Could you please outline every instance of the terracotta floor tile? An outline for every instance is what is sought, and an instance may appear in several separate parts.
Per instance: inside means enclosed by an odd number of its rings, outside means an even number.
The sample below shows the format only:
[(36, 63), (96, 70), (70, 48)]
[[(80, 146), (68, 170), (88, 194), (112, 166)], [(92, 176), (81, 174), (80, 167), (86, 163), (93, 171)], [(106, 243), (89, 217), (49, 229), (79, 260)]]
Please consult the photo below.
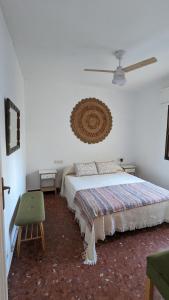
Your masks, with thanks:
[[(45, 195), (46, 215), (45, 230), (46, 248), (46, 252), (42, 253), (40, 241), (26, 243), (21, 246), (21, 257), (18, 259), (15, 252), (9, 276), (9, 300), (44, 300), (48, 299), (55, 300), (124, 300), (129, 300), (144, 299), (146, 264), (146, 256), (154, 252), (169, 248), (169, 225), (167, 224), (152, 228), (123, 233), (118, 233), (112, 237), (108, 237), (104, 242), (99, 242), (97, 246), (98, 261), (96, 266), (89, 266), (83, 265), (81, 255), (83, 251), (83, 241), (80, 235), (79, 225), (74, 221), (74, 214), (68, 210), (65, 199), (60, 197), (54, 198), (53, 194)], [(155, 299), (162, 299), (156, 291)]]

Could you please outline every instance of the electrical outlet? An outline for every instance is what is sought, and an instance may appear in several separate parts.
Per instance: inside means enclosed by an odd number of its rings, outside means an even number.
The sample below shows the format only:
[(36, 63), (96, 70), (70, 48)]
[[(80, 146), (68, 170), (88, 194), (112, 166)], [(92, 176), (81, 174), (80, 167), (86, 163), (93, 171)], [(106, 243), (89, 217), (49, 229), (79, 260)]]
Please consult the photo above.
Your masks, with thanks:
[(63, 164), (63, 160), (54, 160), (54, 164)]

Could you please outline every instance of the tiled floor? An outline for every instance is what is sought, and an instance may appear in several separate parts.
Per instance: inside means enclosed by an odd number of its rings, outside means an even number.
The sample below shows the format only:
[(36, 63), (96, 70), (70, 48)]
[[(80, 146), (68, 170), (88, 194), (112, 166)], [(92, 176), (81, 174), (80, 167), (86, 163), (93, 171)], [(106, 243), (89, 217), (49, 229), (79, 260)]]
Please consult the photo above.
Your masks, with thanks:
[[(54, 198), (53, 194), (49, 194), (45, 197), (46, 209), (46, 221), (45, 225), (46, 245), (46, 251), (43, 255), (39, 242), (26, 243), (21, 249), (21, 258), (19, 259), (14, 254), (14, 257), (9, 277), (9, 300), (43, 300), (47, 299), (60, 300), (64, 299), (69, 300), (83, 300), (87, 299), (96, 300), (129, 300), (144, 299), (146, 256), (151, 253), (159, 250), (169, 248), (169, 225), (165, 224), (158, 227), (131, 232), (117, 234), (113, 237), (107, 239), (97, 245), (98, 261), (97, 266), (87, 266), (82, 264), (81, 254), (83, 251), (83, 244), (78, 225), (74, 220), (74, 215), (68, 210), (65, 199), (60, 197)], [(155, 299), (161, 299), (157, 294)]]

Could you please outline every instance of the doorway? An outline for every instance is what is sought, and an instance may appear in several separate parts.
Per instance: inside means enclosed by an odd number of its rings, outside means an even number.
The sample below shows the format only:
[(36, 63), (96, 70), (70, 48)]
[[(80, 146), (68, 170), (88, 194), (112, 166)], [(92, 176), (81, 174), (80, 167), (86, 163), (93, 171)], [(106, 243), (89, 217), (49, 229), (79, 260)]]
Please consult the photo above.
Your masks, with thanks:
[(4, 234), (4, 230), (3, 213), (3, 199), (2, 186), (2, 182), (1, 177), (2, 179), (1, 165), (1, 161), (0, 163), (0, 300), (7, 300), (8, 298), (7, 281), (6, 269), (5, 260), (5, 251)]

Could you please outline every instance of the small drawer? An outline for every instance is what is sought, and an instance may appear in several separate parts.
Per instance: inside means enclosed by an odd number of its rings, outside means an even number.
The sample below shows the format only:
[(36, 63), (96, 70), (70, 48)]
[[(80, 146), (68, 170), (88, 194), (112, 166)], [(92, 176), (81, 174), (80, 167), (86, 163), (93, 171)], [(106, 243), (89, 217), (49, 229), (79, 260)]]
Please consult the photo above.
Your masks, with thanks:
[(43, 174), (42, 176), (41, 174), (41, 179), (55, 179), (55, 174)]
[(135, 168), (130, 169), (132, 168), (128, 169), (130, 168), (126, 169), (125, 168), (125, 172), (130, 173), (135, 173)]

